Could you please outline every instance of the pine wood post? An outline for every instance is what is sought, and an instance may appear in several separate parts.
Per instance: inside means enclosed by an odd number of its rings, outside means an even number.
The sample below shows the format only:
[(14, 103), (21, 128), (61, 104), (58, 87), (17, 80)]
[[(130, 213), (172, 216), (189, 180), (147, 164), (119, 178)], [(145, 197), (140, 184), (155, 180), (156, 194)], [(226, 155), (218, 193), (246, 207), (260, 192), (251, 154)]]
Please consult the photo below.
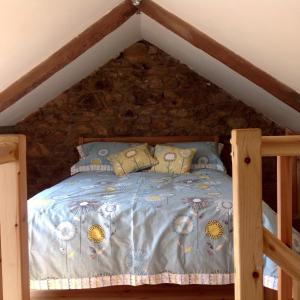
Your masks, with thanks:
[(300, 300), (300, 282), (295, 280), (293, 282), (293, 299), (296, 300)]
[(19, 135), (5, 135), (0, 138), (10, 143), (17, 143), (17, 160), (4, 163), (0, 165), (0, 228), (1, 244), (2, 266), (2, 274), (3, 300), (29, 300), (28, 251), (27, 214), (27, 193), (26, 170), (26, 140), (25, 136)]
[(232, 153), (233, 187), (234, 231), (234, 254), (235, 276), (235, 300), (263, 300), (263, 252), (262, 219), (262, 174), (261, 151), (261, 129), (242, 129), (232, 131)]
[[(278, 231), (277, 235), (280, 240), (290, 248), (292, 244), (292, 191), (293, 171), (293, 167), (292, 165), (293, 161), (292, 157), (284, 156), (278, 156), (277, 159), (277, 217)], [(287, 274), (280, 268), (278, 268), (278, 300), (292, 300), (292, 281), (291, 277)]]

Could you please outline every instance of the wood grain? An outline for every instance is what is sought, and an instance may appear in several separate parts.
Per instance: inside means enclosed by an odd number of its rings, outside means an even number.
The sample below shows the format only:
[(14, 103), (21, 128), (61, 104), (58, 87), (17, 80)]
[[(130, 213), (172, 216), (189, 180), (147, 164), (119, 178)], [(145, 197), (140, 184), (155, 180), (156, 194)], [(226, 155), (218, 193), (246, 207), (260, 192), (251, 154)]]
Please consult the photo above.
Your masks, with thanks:
[(263, 245), (264, 253), (270, 258), (296, 281), (300, 281), (300, 255), (297, 254), (283, 243), (271, 233), (271, 232), (264, 228), (263, 231)]
[(29, 300), (29, 294), (28, 246), (27, 215), (27, 194), (26, 190), (27, 186), (26, 177), (26, 141), (25, 136), (17, 135), (9, 135), (5, 136), (0, 136), (1, 140), (10, 143), (18, 143), (18, 160), (10, 162), (0, 165), (0, 222), (2, 274), (3, 299), (8, 300), (12, 299), (17, 300)]
[[(286, 156), (278, 156), (277, 159), (277, 222), (278, 226), (277, 233), (278, 239), (280, 239), (283, 243), (289, 247), (291, 247), (292, 243), (292, 193), (293, 171), (293, 158)], [(292, 278), (287, 274), (279, 267), (278, 270), (278, 300), (292, 300)]]
[(186, 142), (207, 141), (218, 142), (220, 137), (216, 136), (153, 136), (127, 137), (123, 136), (121, 137), (97, 137), (93, 138), (89, 137), (80, 137), (79, 140), (79, 144), (82, 144), (92, 142), (117, 142), (140, 143), (147, 143), (153, 145), (157, 144), (170, 143)]
[(232, 130), (232, 161), (233, 183), (233, 207), (234, 245), (235, 286), (235, 300), (263, 300), (263, 249), (262, 226), (262, 173), (261, 150), (261, 129), (246, 129), (244, 130)]
[(9, 162), (18, 160), (17, 159), (17, 150), (18, 148), (17, 143), (13, 142), (9, 142), (11, 143), (1, 141), (1, 136), (0, 138), (0, 164), (3, 164)]
[[(94, 300), (98, 299), (113, 300), (117, 300), (121, 299), (128, 300), (180, 300), (184, 299), (195, 300), (234, 300), (234, 285), (218, 285), (214, 286), (196, 285), (181, 286), (177, 285), (166, 284), (162, 285), (152, 285), (154, 286), (145, 285), (136, 287), (128, 286), (119, 286), (86, 290), (54, 291), (31, 291), (31, 299), (41, 300), (54, 299), (61, 299), (70, 298), (73, 300), (83, 300), (87, 299)], [(273, 290), (264, 288), (265, 300), (276, 300), (277, 292)]]
[(288, 136), (263, 136), (262, 139), (262, 147), (261, 152), (262, 156), (295, 156), (300, 155), (300, 135), (290, 135)]
[(41, 84), (43, 82), (70, 63), (121, 25), (131, 17), (136, 12), (136, 8), (128, 1), (124, 1), (76, 37), (44, 61), (4, 90), (0, 94), (0, 112), (7, 108)]
[(216, 59), (257, 85), (265, 90), (289, 106), (300, 112), (300, 94), (294, 90), (270, 75), (237, 54), (222, 45), (204, 33), (160, 6), (153, 1), (149, 0), (144, 0), (139, 7), (141, 11), (165, 27), (190, 43), (194, 46), (200, 49)]

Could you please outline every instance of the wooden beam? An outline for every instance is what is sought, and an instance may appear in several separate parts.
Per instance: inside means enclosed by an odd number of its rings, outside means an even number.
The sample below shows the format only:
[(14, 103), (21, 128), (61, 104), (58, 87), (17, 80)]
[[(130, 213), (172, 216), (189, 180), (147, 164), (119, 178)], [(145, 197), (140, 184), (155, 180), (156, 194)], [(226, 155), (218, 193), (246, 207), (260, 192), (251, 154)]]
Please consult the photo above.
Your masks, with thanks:
[(300, 281), (300, 255), (297, 254), (283, 243), (271, 233), (271, 232), (264, 228), (263, 231), (263, 241), (264, 241), (263, 245), (264, 253), (279, 266), (296, 281)]
[(300, 94), (294, 90), (254, 65), (229, 49), (219, 43), (188, 23), (171, 13), (154, 2), (150, 0), (143, 0), (140, 6), (140, 10), (147, 15), (194, 46), (202, 50), (249, 80), (265, 90), (289, 106), (300, 112)]
[[(293, 171), (292, 161), (293, 163), (292, 157), (284, 156), (278, 156), (277, 159), (277, 222), (278, 226), (277, 233), (278, 239), (282, 241), (286, 246), (291, 247), (292, 245), (292, 186), (293, 176), (292, 169)], [(279, 267), (278, 270), (278, 300), (292, 300), (292, 287), (293, 285), (292, 278), (287, 274)]]
[(290, 135), (288, 136), (263, 136), (262, 139), (262, 144), (261, 155), (264, 156), (295, 156), (300, 155), (300, 135)]
[(300, 282), (298, 281), (293, 281), (293, 300), (300, 300)]
[(95, 23), (69, 42), (64, 46), (40, 64), (19, 79), (0, 93), (0, 111), (2, 111), (16, 102), (35, 88), (74, 60), (117, 28), (130, 18), (136, 11), (136, 8), (132, 5), (130, 1), (124, 1), (100, 19)]
[(234, 213), (233, 217), (234, 235), (234, 254), (235, 276), (235, 300), (263, 300), (263, 249), (262, 226), (262, 178), (261, 145), (261, 130), (257, 129), (247, 129), (245, 130), (232, 130), (232, 162), (233, 184), (233, 207)]
[(19, 135), (0, 136), (0, 138), (10, 143), (15, 141), (18, 145), (18, 160), (10, 162), (0, 165), (0, 232), (1, 242), (2, 274), (2, 278), (3, 300), (29, 300), (28, 248), (27, 215), (27, 199), (26, 164), (26, 141), (25, 136)]
[(17, 160), (17, 151), (18, 147), (17, 143), (13, 142), (7, 142), (1, 141), (1, 136), (0, 138), (0, 164), (2, 164), (13, 161)]

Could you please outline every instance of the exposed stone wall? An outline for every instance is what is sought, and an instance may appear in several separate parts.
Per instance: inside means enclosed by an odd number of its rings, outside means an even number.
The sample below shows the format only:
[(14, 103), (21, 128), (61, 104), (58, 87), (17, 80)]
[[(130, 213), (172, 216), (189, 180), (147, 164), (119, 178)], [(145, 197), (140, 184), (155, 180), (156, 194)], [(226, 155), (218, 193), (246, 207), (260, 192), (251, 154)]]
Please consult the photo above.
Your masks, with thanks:
[[(54, 184), (68, 176), (70, 167), (78, 158), (75, 148), (79, 136), (129, 136), (152, 135), (221, 135), (226, 144), (232, 128), (260, 127), (266, 135), (283, 133), (282, 129), (277, 126), (272, 122), (237, 100), (215, 85), (198, 75), (182, 64), (154, 46), (142, 41), (127, 49), (117, 58), (112, 60), (85, 79), (81, 81), (20, 123), (16, 127), (16, 131), (28, 135), (28, 156), (29, 194), (33, 195), (41, 190)], [(265, 169), (266, 182), (265, 187), (265, 197), (269, 199), (274, 190), (274, 163), (270, 161)], [(230, 170), (230, 160), (228, 147), (224, 155), (225, 163)]]

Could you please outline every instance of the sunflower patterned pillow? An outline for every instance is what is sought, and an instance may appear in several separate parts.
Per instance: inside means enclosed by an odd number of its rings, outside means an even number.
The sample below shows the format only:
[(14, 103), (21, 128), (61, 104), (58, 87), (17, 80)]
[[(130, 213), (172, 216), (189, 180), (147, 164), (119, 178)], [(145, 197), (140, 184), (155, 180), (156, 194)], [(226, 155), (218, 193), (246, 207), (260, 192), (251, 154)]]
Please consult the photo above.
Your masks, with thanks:
[(196, 152), (196, 148), (189, 148), (185, 149), (164, 145), (156, 145), (155, 149), (155, 153), (154, 155), (156, 159), (157, 159), (159, 163), (151, 168), (151, 171), (159, 173), (163, 173), (178, 174), (187, 173), (190, 171), (193, 158)]
[(159, 162), (152, 156), (150, 152), (147, 144), (142, 144), (142, 145), (131, 147), (124, 150), (115, 154), (108, 156), (107, 158), (111, 163), (114, 171), (117, 176), (122, 176), (132, 172), (145, 169), (153, 166)]

